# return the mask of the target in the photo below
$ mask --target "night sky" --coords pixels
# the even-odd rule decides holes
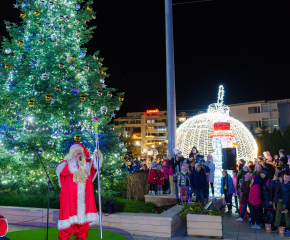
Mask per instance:
[[[264,1],[214,0],[208,2],[173,5],[175,53],[177,110],[205,109],[211,103],[216,102],[218,86],[223,83],[226,92],[225,99],[226,104],[263,100],[272,100],[290,98],[289,90],[290,70],[290,5],[288,0]],[[108,72],[111,76],[105,81],[109,87],[114,87],[125,93],[125,101],[117,117],[124,116],[126,112],[139,111],[144,111],[157,108],[161,110],[166,110],[166,74],[165,29],[164,0],[124,0],[97,0],[93,6],[98,18],[90,23],[98,26],[95,32],[94,37],[86,46],[90,54],[100,49],[100,56],[105,58],[104,64],[109,68]],[[0,15],[1,23],[0,33],[8,37],[3,20],[19,21],[19,10],[13,8],[14,0],[1,1]],[[174,3],[190,2],[192,0],[173,0]]]

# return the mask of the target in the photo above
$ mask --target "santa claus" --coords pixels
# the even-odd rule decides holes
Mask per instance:
[[[61,189],[60,200],[60,212],[58,224],[59,234],[59,239],[66,240],[70,238],[73,233],[76,237],[76,240],[86,239],[88,237],[89,223],[92,222],[98,221],[98,217],[94,194],[93,183],[97,175],[97,163],[96,159],[98,154],[100,162],[100,168],[103,158],[101,152],[94,152],[92,160],[90,159],[88,150],[80,143],[75,143],[70,148],[70,152],[58,166],[56,171]]]

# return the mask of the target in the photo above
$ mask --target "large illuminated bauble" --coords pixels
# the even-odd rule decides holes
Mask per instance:
[[[213,153],[214,150],[212,144],[212,140],[209,135],[214,133],[214,123],[219,122],[229,122],[231,127],[231,133],[236,136],[232,139],[232,142],[240,144],[240,146],[236,147],[237,151],[237,159],[248,159],[257,157],[257,145],[255,140],[250,131],[245,127],[243,123],[231,117],[224,114],[218,113],[205,113],[193,117],[184,122],[177,130],[177,147],[182,153],[184,157],[188,157],[190,153],[193,146],[196,146],[200,153],[206,156]]]

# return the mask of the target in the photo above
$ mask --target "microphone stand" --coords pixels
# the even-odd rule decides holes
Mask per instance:
[[[44,165],[39,153],[39,150],[34,148],[31,149],[34,150],[35,150],[37,154],[39,161],[40,161],[45,172],[48,180],[48,189],[47,194],[48,198],[47,203],[47,233],[46,240],[48,240],[48,233],[49,217],[49,186],[51,185],[53,190],[56,195],[57,193],[57,192],[54,187],[47,172],[45,165]]]

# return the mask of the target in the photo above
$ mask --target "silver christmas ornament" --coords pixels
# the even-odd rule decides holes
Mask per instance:
[[[109,92],[106,94],[110,97],[112,97],[112,93],[110,92]]]
[[[102,106],[101,109],[101,114],[104,115],[107,113],[108,109],[106,106]]]
[[[123,147],[124,146],[124,142],[119,142],[119,147]]]
[[[48,143],[48,145],[53,146],[54,144],[54,143],[51,139]]]
[[[118,107],[116,107],[116,111],[119,111],[120,108]]]
[[[101,91],[98,91],[97,94],[100,98],[103,94]]]
[[[65,19],[64,18],[64,16],[60,15],[59,18],[61,20]]]
[[[123,148],[122,150],[123,152],[127,152],[127,148]]]
[[[70,65],[70,70],[75,70],[75,66],[74,65]]]
[[[11,108],[15,108],[16,107],[16,103],[15,102],[11,102],[10,105]]]
[[[5,53],[7,54],[11,54],[11,49],[7,48],[6,50],[5,48]]]
[[[104,79],[100,79],[100,83],[103,83],[101,84],[105,83],[105,80]]]
[[[49,79],[49,74],[45,73],[42,74],[42,79],[45,80]]]
[[[115,152],[114,155],[116,157],[120,156],[120,153],[119,152]]]
[[[15,152],[14,148],[13,150],[12,148],[9,152],[10,154],[14,154]]]
[[[53,0],[49,0],[48,4],[52,6],[54,5],[54,1]]]
[[[59,65],[60,68],[63,68],[64,66],[63,62],[62,64],[61,62]]]
[[[93,56],[95,60],[98,60],[99,59],[97,55],[95,55]]]
[[[13,139],[17,141],[18,139],[19,141],[20,137],[19,135],[15,135],[14,134]]]

